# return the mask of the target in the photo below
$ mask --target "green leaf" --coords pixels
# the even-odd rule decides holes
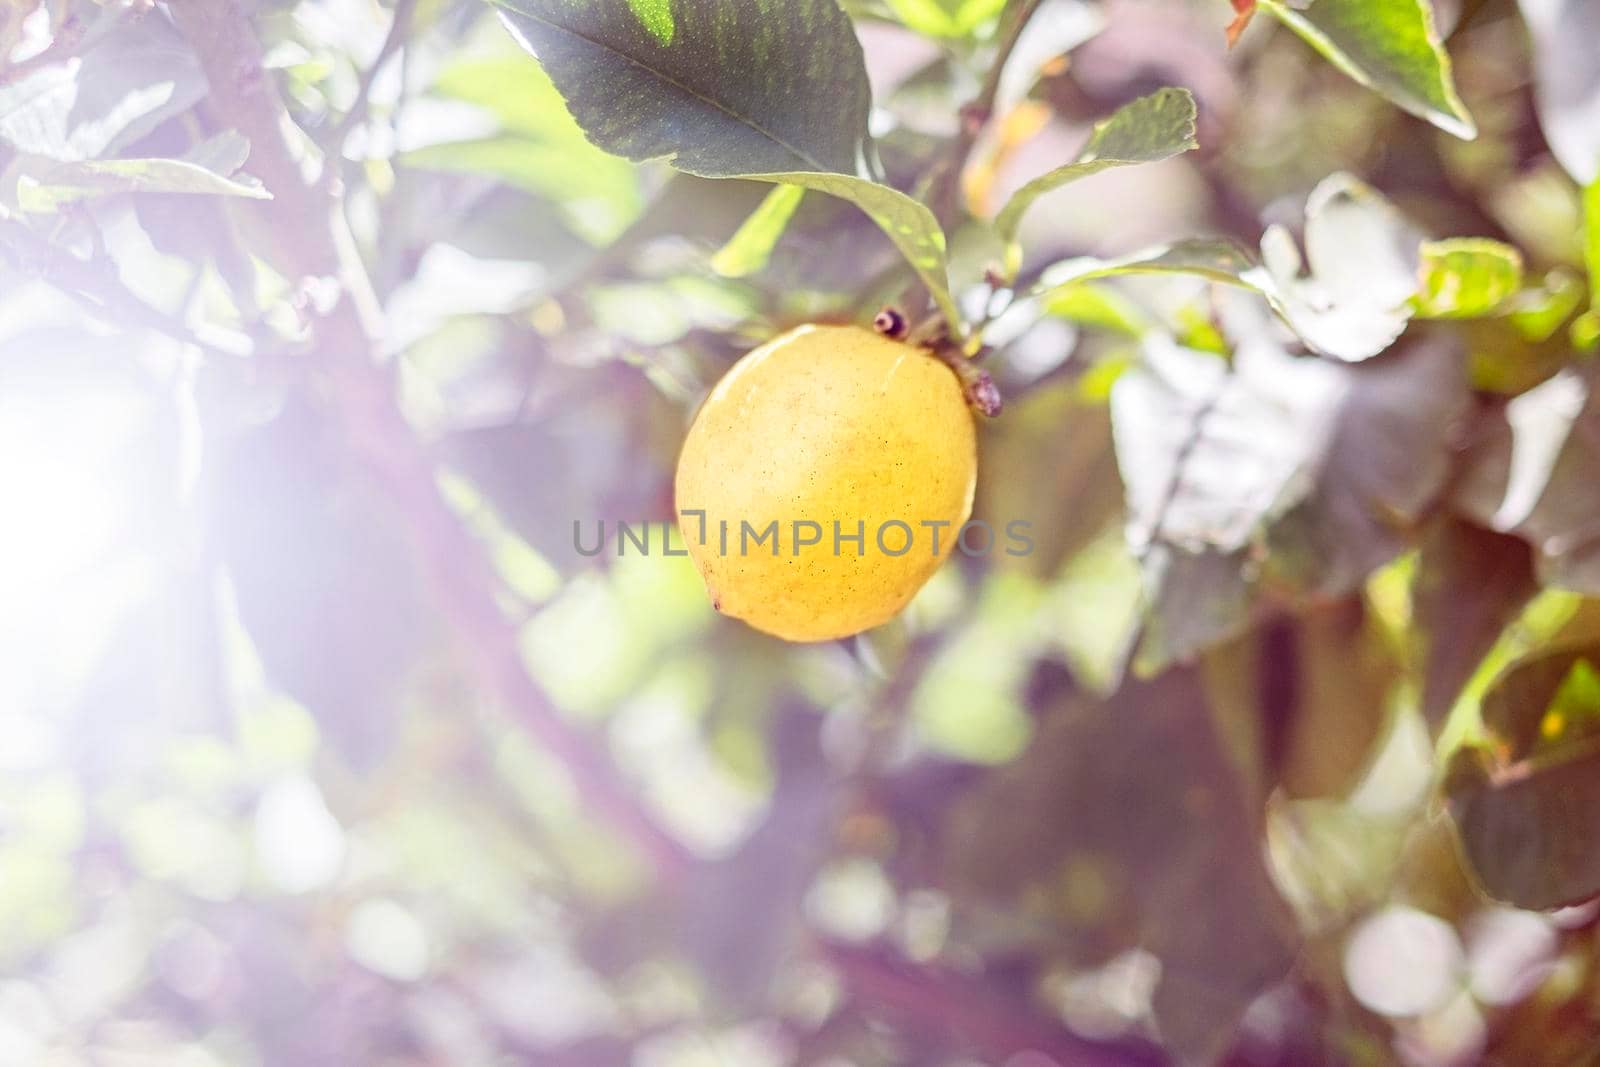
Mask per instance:
[[[1417,315],[1429,318],[1469,318],[1491,314],[1518,292],[1522,283],[1522,258],[1515,248],[1496,241],[1480,238],[1456,238],[1421,244],[1421,290],[1417,298]]]
[[[1585,288],[1579,279],[1565,270],[1558,268],[1547,273],[1539,283],[1517,294],[1507,317],[1526,341],[1541,343],[1549,339],[1581,304],[1585,294]]]
[[[1148,318],[1137,305],[1109,286],[1081,283],[1060,287],[1043,304],[1044,313],[1081,325],[1101,329],[1135,338],[1144,336],[1149,327]]]
[[[37,174],[20,176],[17,187],[18,204],[25,211],[39,213],[52,212],[65,203],[122,193],[155,193],[232,196],[256,199],[271,199],[270,194],[256,180],[246,177],[227,177],[194,162],[180,159],[118,159],[53,164]]]
[[[674,28],[669,41],[652,31],[629,0],[495,0],[517,39],[537,56],[587,136],[604,150],[636,160],[668,157],[675,168],[705,178],[741,178],[801,186],[850,200],[880,226],[915,269],[954,330],[961,318],[949,292],[945,235],[928,208],[895,189],[858,176],[868,149],[867,118],[871,100],[863,56],[852,25],[833,0],[714,0],[673,6]]]
[[[1090,138],[1074,162],[1051,171],[1027,183],[1006,204],[995,218],[995,228],[1003,241],[1013,244],[1023,215],[1041,195],[1079,179],[1110,168],[1164,160],[1198,147],[1195,137],[1196,107],[1192,95],[1185,89],[1164,88],[1124,106],[1096,125]]]
[[[1469,140],[1476,137],[1476,126],[1454,88],[1449,57],[1440,39],[1429,0],[1314,0],[1309,5],[1291,4],[1282,0],[1260,0],[1260,7],[1277,17],[1344,73],[1409,112],[1458,137]]]
[[[516,38],[538,58],[590,139],[605,150],[635,160],[670,157],[675,168],[704,177],[735,177],[801,171],[855,174],[866,147],[870,93],[862,52],[850,22],[833,0],[703,0],[671,6],[614,0],[496,0]],[[663,16],[673,32],[662,35]]]
[[[987,22],[998,17],[1005,7],[1006,0],[887,0],[888,5],[901,22],[909,28],[926,35],[950,38],[968,37]]]
[[[781,185],[772,190],[727,243],[712,257],[710,264],[713,270],[725,277],[744,277],[759,271],[766,265],[774,247],[783,234],[806,192],[801,186]]]
[[[566,109],[559,92],[539,65],[513,53],[504,57],[478,58],[451,63],[442,70],[430,90],[435,94],[475,105],[493,115],[501,127],[495,136],[420,145],[403,155],[406,165],[437,171],[488,175],[556,203],[567,227],[592,245],[607,245],[641,214],[644,204],[637,168],[591,144]]]
[[[1552,908],[1581,901],[1600,892],[1600,853],[1593,848],[1593,829],[1600,821],[1600,646],[1584,645],[1536,654],[1513,665],[1494,681],[1483,700],[1483,718],[1493,746],[1459,750],[1447,772],[1446,787],[1468,865],[1489,896],[1527,908]]]

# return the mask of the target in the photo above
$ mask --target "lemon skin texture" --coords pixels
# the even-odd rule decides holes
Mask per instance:
[[[926,351],[857,327],[806,325],[777,338],[740,359],[706,399],[688,432],[678,463],[675,490],[683,541],[717,609],[771,635],[798,642],[831,640],[861,632],[893,618],[956,548],[956,536],[970,514],[976,478],[975,424],[954,371]],[[775,520],[777,540],[754,541]],[[820,526],[820,542],[796,549],[796,540],[815,537]],[[842,536],[835,554],[835,522]],[[864,546],[850,538],[862,531]]]

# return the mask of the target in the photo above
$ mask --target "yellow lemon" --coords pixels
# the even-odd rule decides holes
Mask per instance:
[[[712,391],[690,427],[679,461],[675,485],[680,531],[717,609],[764,631],[795,642],[840,638],[882,624],[899,612],[957,546],[957,535],[970,514],[976,475],[975,425],[955,373],[928,352],[857,327],[805,325],[745,355]]]

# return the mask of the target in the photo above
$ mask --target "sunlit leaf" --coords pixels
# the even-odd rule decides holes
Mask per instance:
[[[1195,137],[1196,108],[1192,95],[1185,89],[1165,88],[1124,106],[1094,127],[1093,133],[1075,161],[1028,182],[1005,205],[995,219],[995,229],[1007,244],[1014,242],[1023,215],[1040,196],[1076,180],[1113,167],[1164,160],[1198,147]]]
[[[1280,19],[1346,75],[1389,98],[1395,104],[1460,138],[1473,139],[1477,128],[1455,90],[1450,60],[1439,36],[1430,0],[1317,0],[1305,5],[1278,0],[1260,0],[1260,8]]]
[[[1600,174],[1586,186],[1583,196],[1584,214],[1584,257],[1590,280],[1591,308],[1600,311]]]
[[[1007,0],[888,0],[889,7],[908,28],[930,36],[955,38],[968,36],[1001,13]]]
[[[780,185],[770,193],[733,236],[711,259],[712,270],[726,277],[744,277],[757,272],[766,265],[774,248],[804,197],[805,190],[800,186]]]
[[[150,193],[229,196],[256,199],[272,199],[261,183],[244,176],[229,177],[185,159],[158,159],[97,160],[53,164],[34,174],[24,175],[18,182],[18,203],[23,210],[31,212],[50,212],[67,203],[123,193]]]
[[[1417,312],[1420,316],[1434,318],[1460,318],[1481,316],[1494,312],[1520,289],[1522,282],[1522,258],[1516,249],[1496,241],[1479,238],[1457,238],[1422,243],[1422,288],[1417,298]]]
[[[1055,290],[1044,304],[1044,309],[1047,314],[1081,325],[1102,329],[1132,337],[1141,337],[1149,326],[1148,317],[1131,301],[1110,287],[1086,283],[1063,286]]]

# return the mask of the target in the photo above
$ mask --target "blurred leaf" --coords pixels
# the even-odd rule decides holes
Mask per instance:
[[[1067,285],[1056,289],[1044,304],[1044,310],[1048,314],[1082,326],[1097,328],[1135,338],[1143,336],[1149,326],[1148,319],[1137,305],[1110,287],[1085,283]]]
[[[1479,238],[1456,238],[1440,241],[1424,242],[1421,246],[1422,289],[1418,295],[1417,315],[1431,318],[1458,318],[1482,316],[1493,312],[1518,292],[1522,284],[1522,258],[1517,250],[1500,242]]]
[[[1264,559],[1274,577],[1292,590],[1332,597],[1350,592],[1376,567],[1404,548],[1403,527],[1433,501],[1449,471],[1449,431],[1467,402],[1457,356],[1446,346],[1416,346],[1402,356],[1353,367],[1289,355],[1262,336],[1243,341],[1231,367],[1220,358],[1159,340],[1147,341],[1145,365],[1124,373],[1113,389],[1111,406],[1118,462],[1127,491],[1129,544],[1143,560],[1153,620],[1140,653],[1141,669],[1153,669],[1237,633],[1249,622],[1257,564],[1246,567],[1247,556]]]
[[[929,36],[955,38],[969,36],[986,22],[999,16],[1005,6],[1006,0],[887,0],[892,11],[908,28]]]
[[[20,152],[64,162],[75,162],[107,156],[150,133],[163,121],[195,105],[207,89],[197,60],[165,18],[128,18],[121,11],[107,11],[98,16],[101,22],[86,32],[86,40],[75,58],[44,66],[9,84],[0,82],[0,141]]]
[[[1198,147],[1195,137],[1196,108],[1192,95],[1185,89],[1165,88],[1127,104],[1094,126],[1092,135],[1073,163],[1057,168],[1027,183],[1017,191],[997,215],[993,225],[1006,245],[1014,247],[1018,228],[1024,214],[1040,196],[1086,176],[1116,167],[1164,160]],[[1020,259],[1020,252],[1007,252],[1014,261]]]
[[[1207,654],[1204,663],[1207,690],[1216,714],[1233,723],[1223,734],[1245,741],[1236,758],[1259,783],[1261,800],[1278,788],[1291,798],[1328,797],[1344,794],[1358,783],[1389,723],[1391,694],[1401,677],[1400,667],[1380,630],[1370,621],[1358,596],[1316,605],[1293,617],[1271,619],[1239,640]]]
[[[1509,314],[1511,320],[1527,341],[1539,343],[1549,340],[1583,300],[1583,287],[1580,281],[1568,272],[1556,270],[1547,273],[1537,286],[1521,291],[1512,303]]]
[[[1420,550],[1411,588],[1413,632],[1409,636],[1418,650],[1422,671],[1421,710],[1427,722],[1438,730],[1468,682],[1500,636],[1538,590],[1531,550],[1525,541],[1447,516],[1436,524]]]
[[[1539,118],[1545,137],[1558,160],[1575,181],[1586,186],[1600,180],[1600,76],[1590,44],[1600,37],[1600,9],[1586,0],[1518,0],[1532,37]]]
[[[725,277],[746,277],[765,268],[774,248],[803,200],[805,190],[800,186],[781,185],[773,189],[728,242],[711,258],[710,265],[714,271]]]
[[[1547,584],[1593,595],[1600,594],[1600,498],[1592,491],[1600,478],[1600,407],[1590,375],[1568,369],[1482,417],[1455,496],[1457,506],[1478,523],[1528,539],[1538,553],[1540,578]]]
[[[1265,869],[1259,844],[1262,814],[1253,796],[1242,789],[1212,727],[1199,680],[1192,671],[1174,671],[1149,682],[1131,682],[1103,705],[1074,700],[1048,709],[1035,741],[1022,756],[962,797],[951,817],[945,874],[958,899],[975,898],[1023,919],[1081,966],[1138,944],[1161,960],[1161,980],[1154,997],[1154,1013],[1165,1042],[1186,1062],[1209,1063],[1228,1045],[1241,1012],[1259,993],[1285,973],[1292,959],[1292,926]]]
[[[671,463],[682,433],[681,412],[634,370],[617,367],[614,373],[559,397],[548,414],[523,422],[461,430],[440,441],[440,453],[481,491],[502,519],[560,572],[567,574],[593,567],[616,555],[614,545],[597,560],[579,555],[574,546],[574,523],[582,523],[584,547],[594,545],[596,524],[604,519],[608,538],[615,535],[615,522],[649,523],[658,530],[660,521],[671,520]],[[529,457],[539,457],[540,468],[563,472],[560,478],[530,476]]]
[[[515,55],[506,58],[466,59],[447,64],[435,80],[431,91],[447,99],[468,102],[491,113],[500,123],[499,135],[462,139],[454,122],[439,129],[436,143],[411,141],[401,160],[411,166],[449,173],[485,174],[556,202],[568,227],[594,245],[608,244],[639,216],[643,206],[637,167],[592,145],[568,112],[557,89],[541,67]]]
[[[260,182],[246,176],[230,177],[193,162],[180,159],[114,159],[52,164],[39,172],[22,175],[18,182],[18,204],[25,211],[39,213],[53,212],[63,204],[122,193],[150,193],[229,196],[257,199],[272,199]]]
[[[1460,138],[1469,140],[1477,136],[1475,124],[1458,96],[1452,79],[1450,59],[1440,39],[1430,0],[1317,0],[1305,5],[1279,0],[1261,0],[1260,7],[1280,19],[1339,69],[1359,83],[1382,94],[1403,109]]]
[[[1550,908],[1576,903],[1600,893],[1600,853],[1593,848],[1593,829],[1600,820],[1600,647],[1590,645],[1544,653],[1519,662],[1503,674],[1484,697],[1484,720],[1501,749],[1466,748],[1455,755],[1445,783],[1467,861],[1485,891],[1494,898],[1527,908]]]
[[[857,176],[869,151],[867,119],[871,101],[863,57],[851,23],[832,0],[709,0],[662,16],[671,33],[656,33],[627,0],[598,0],[580,7],[558,0],[496,0],[519,41],[539,59],[587,134],[600,148],[636,160],[667,157],[676,169],[708,178],[745,178],[803,186],[852,201],[880,226],[915,269],[954,328],[962,321],[947,288],[945,236],[932,212],[896,189]]]
[[[432,626],[419,568],[388,499],[342,452],[333,426],[303,403],[291,403],[272,423],[250,432],[228,452],[216,473],[211,500],[212,535],[231,579],[239,614],[273,686],[306,705],[342,755],[356,766],[369,766],[388,750],[404,711],[405,683]]]

